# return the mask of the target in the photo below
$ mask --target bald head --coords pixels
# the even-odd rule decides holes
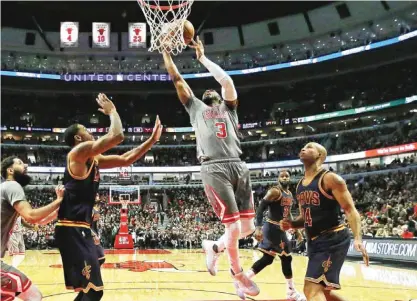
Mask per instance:
[[[319,156],[318,160],[322,161],[320,162],[322,163],[324,162],[327,156],[327,149],[326,151],[325,147],[318,143],[314,142],[312,142],[312,144],[316,149],[319,154]]]
[[[317,161],[321,165],[325,160],[327,156],[327,150],[320,144],[315,142],[311,142],[306,144],[303,148],[300,153],[300,159],[304,164],[304,162],[308,162],[312,163]]]

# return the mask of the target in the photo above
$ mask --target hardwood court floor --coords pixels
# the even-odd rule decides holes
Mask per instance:
[[[162,301],[241,300],[236,296],[228,271],[227,259],[224,253],[220,259],[218,276],[213,277],[205,270],[204,255],[201,250],[173,250],[169,251],[159,250],[145,250],[145,254],[137,251],[133,254],[106,254],[106,265],[101,269],[105,286],[103,301]],[[346,262],[342,271],[342,295],[352,301],[408,301],[417,297],[417,270],[394,268],[375,263],[368,267],[356,262]],[[65,289],[60,256],[56,250],[48,251],[27,251],[25,259],[19,267],[40,288],[46,301],[67,301],[75,299],[75,293]],[[285,280],[282,275],[279,259],[254,278],[262,292],[256,297],[247,300],[265,300],[284,301],[285,295]],[[294,255],[293,270],[297,289],[301,291],[307,261],[306,257]],[[241,250],[241,261],[246,271],[262,254],[254,250]],[[6,254],[5,261],[10,264],[10,259]]]

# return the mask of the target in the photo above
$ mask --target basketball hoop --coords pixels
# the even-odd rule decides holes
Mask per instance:
[[[194,0],[172,0],[164,1],[168,5],[161,5],[161,0],[137,0],[145,16],[151,32],[151,46],[148,51],[153,51],[157,50],[160,54],[164,51],[171,53],[174,55],[181,53],[186,47],[183,36],[184,23],[190,12]]]

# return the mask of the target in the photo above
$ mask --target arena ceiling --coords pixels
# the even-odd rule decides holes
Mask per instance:
[[[78,21],[83,32],[91,31],[91,22],[111,22],[112,32],[127,31],[127,23],[144,21],[143,13],[135,0],[129,1],[24,1],[5,1],[1,2],[2,10],[2,26],[37,30],[33,16],[43,31],[59,31],[59,25],[61,21]],[[211,28],[233,26],[299,13],[326,5],[332,2],[300,1],[291,2],[287,1],[201,1],[197,0],[193,5],[189,19],[197,28],[205,21],[202,28]]]

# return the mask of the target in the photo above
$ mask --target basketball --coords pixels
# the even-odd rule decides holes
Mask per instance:
[[[190,43],[194,36],[195,32],[195,30],[193,25],[190,21],[186,20],[185,19],[183,31],[183,36],[185,44],[187,45]]]

